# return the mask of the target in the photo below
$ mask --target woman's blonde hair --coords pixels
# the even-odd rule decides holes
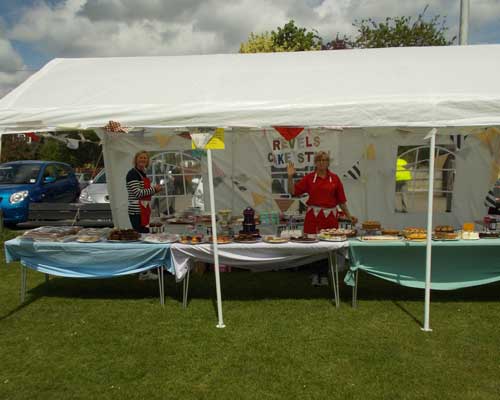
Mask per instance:
[[[137,165],[137,159],[140,155],[145,154],[147,155],[148,161],[146,167],[147,168],[149,167],[150,161],[150,157],[147,151],[143,150],[142,150],[138,152],[137,152],[134,157],[133,160],[134,167],[138,166]]]
[[[330,161],[330,157],[328,153],[324,151],[320,151],[316,153],[314,157],[314,163],[316,163],[320,158],[325,157]]]

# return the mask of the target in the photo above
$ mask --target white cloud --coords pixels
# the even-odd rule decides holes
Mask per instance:
[[[15,50],[8,39],[0,36],[0,98],[2,97],[26,78],[30,73],[26,71],[26,67],[23,62],[21,57]],[[2,34],[0,30],[0,35]]]
[[[9,37],[30,44],[40,53],[52,57],[139,55],[160,55],[229,52],[237,52],[242,41],[246,40],[250,32],[270,31],[292,19],[300,26],[316,30],[326,40],[334,38],[337,33],[354,35],[356,30],[352,25],[353,21],[368,18],[382,19],[388,16],[417,15],[430,3],[426,16],[446,15],[450,37],[456,35],[460,2],[456,0],[418,0],[401,2],[397,0],[268,0],[184,0],[180,1],[154,0],[64,0],[51,6],[41,0],[31,7],[24,9],[9,31]],[[478,35],[473,24],[492,24],[500,19],[500,2],[496,0],[475,0],[471,6],[471,34]]]

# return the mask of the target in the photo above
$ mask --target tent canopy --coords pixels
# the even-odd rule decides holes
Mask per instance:
[[[226,126],[243,126],[260,127],[280,125],[363,127],[406,126],[436,127],[451,126],[483,126],[500,124],[500,78],[500,45],[424,47],[282,53],[110,58],[54,59],[0,101],[0,130],[81,129],[104,126],[111,119],[133,127]]]

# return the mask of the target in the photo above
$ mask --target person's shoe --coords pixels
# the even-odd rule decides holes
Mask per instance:
[[[328,277],[324,276],[320,278],[319,286],[329,286],[329,282]]]
[[[156,280],[158,279],[158,275],[149,270],[139,274],[139,280]]]
[[[320,282],[319,277],[317,274],[313,274],[315,275],[312,275],[312,280],[311,282],[312,286],[320,286]]]

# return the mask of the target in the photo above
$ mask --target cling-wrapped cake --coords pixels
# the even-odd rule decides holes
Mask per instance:
[[[108,238],[108,240],[119,241],[132,241],[137,240],[140,238],[140,234],[134,230],[132,229],[114,229],[109,233]]]

